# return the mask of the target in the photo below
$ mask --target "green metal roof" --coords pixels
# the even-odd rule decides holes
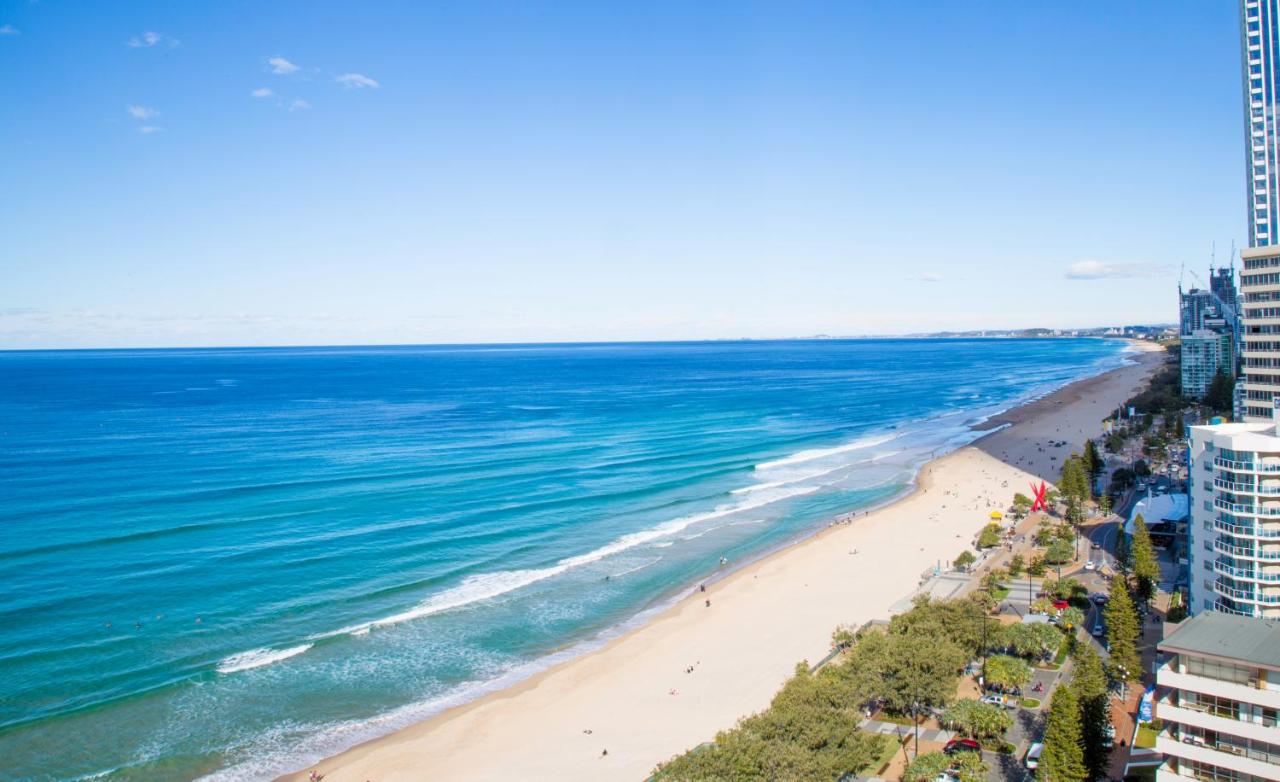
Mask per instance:
[[[1159,644],[1160,650],[1166,650],[1209,655],[1251,663],[1265,667],[1280,669],[1280,621],[1272,619],[1249,618],[1213,611],[1205,611],[1182,622]]]

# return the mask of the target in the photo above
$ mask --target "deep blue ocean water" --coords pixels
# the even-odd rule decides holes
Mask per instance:
[[[744,562],[827,523],[835,514],[885,501],[901,492],[928,456],[972,439],[971,424],[1016,402],[1123,362],[1123,343],[1099,340],[826,340],[781,342],[48,352],[0,352],[0,779],[262,779],[286,771],[512,681],[607,638],[697,583]]]

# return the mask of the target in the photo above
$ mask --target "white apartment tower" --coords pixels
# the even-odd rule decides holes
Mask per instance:
[[[1157,738],[1156,749],[1165,757],[1157,772],[1157,782],[1276,782],[1280,777],[1280,621],[1243,618],[1220,613],[1207,612],[1166,628],[1166,639],[1158,646],[1163,661],[1156,669],[1157,696],[1154,715],[1165,724]]]
[[[1229,423],[1190,427],[1188,554],[1189,565],[1188,608],[1190,612],[1217,611],[1248,617],[1280,618],[1280,437],[1275,423]]]

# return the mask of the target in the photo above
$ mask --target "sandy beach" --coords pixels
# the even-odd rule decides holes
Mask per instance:
[[[800,660],[817,661],[828,652],[833,629],[889,616],[892,607],[917,588],[922,572],[939,562],[948,562],[968,546],[993,509],[1005,509],[1017,490],[1029,494],[1029,482],[1057,478],[1062,460],[1101,430],[1101,420],[1132,394],[1163,359],[1163,350],[1139,342],[1146,351],[1134,354],[1137,363],[1071,385],[1043,399],[1003,414],[990,423],[998,429],[973,444],[923,466],[914,491],[896,502],[783,549],[693,593],[647,623],[598,650],[563,663],[520,684],[335,756],[284,779],[305,779],[313,768],[333,782],[416,780],[643,780],[656,764],[711,738],[741,717],[764,708]]]

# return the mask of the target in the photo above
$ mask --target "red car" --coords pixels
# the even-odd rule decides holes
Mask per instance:
[[[1054,609],[1058,611],[1063,611],[1069,607],[1069,602],[1065,600],[1054,600],[1053,605]]]
[[[981,745],[975,740],[966,738],[951,739],[944,747],[943,752],[949,756],[960,751],[981,752]]]

